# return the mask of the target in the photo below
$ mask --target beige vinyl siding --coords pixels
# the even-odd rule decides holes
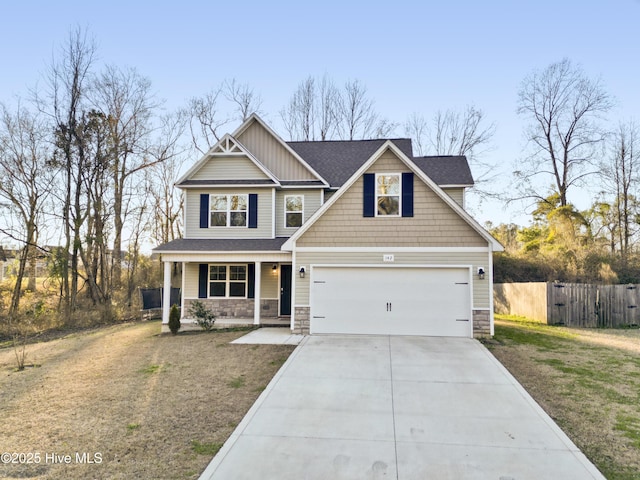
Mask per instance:
[[[184,299],[191,299],[198,298],[199,272],[199,263],[186,263],[184,269]]]
[[[318,179],[303,165],[279,142],[258,122],[254,121],[237,139],[280,180],[307,180]]]
[[[272,267],[274,263],[261,263],[261,299],[279,299],[279,268],[273,272]]]
[[[222,189],[186,189],[186,207],[185,238],[272,238],[272,189],[228,188]],[[258,219],[257,228],[239,227],[224,227],[200,228],[200,197],[201,193],[214,194],[245,194],[254,193],[258,194]]]
[[[303,222],[306,222],[321,205],[322,195],[321,190],[312,190],[308,189],[292,190],[280,190],[276,191],[276,236],[291,236],[298,228],[289,228],[285,227],[285,214],[284,210],[285,206],[284,202],[285,196],[294,195],[304,196],[303,205]]]
[[[297,246],[320,246],[329,247],[346,246],[350,247],[363,246],[367,247],[382,246],[432,247],[443,246],[449,247],[478,246],[487,246],[487,241],[424,183],[415,175],[414,180],[414,217],[363,217],[363,178],[359,178],[297,241]],[[373,164],[367,173],[398,173],[405,172],[409,169],[391,152],[387,151]]]
[[[279,298],[279,276],[277,272],[273,274],[272,267],[273,263],[261,263],[261,276],[262,280],[261,287],[261,299],[275,299]],[[185,280],[185,286],[184,295],[185,299],[194,299],[198,298],[199,273],[199,263],[187,263],[184,270]],[[214,262],[220,264],[225,264],[225,262]]]
[[[269,178],[252,160],[245,156],[211,156],[207,162],[196,172],[189,178],[193,180],[235,180],[264,179]]]
[[[491,286],[488,273],[484,280],[479,280],[476,274],[478,267],[489,268],[489,252],[449,252],[445,253],[433,252],[394,252],[394,263],[383,262],[383,252],[296,252],[296,264],[293,268],[294,273],[300,270],[300,266],[305,266],[310,273],[303,279],[295,278],[295,305],[309,305],[309,286],[313,278],[313,272],[309,270],[312,265],[378,265],[389,267],[404,265],[418,265],[422,266],[437,265],[451,265],[464,266],[471,265],[473,289],[472,308],[489,308],[490,302],[490,290]]]
[[[445,188],[442,190],[450,196],[457,204],[464,208],[464,197],[465,193],[464,188]]]

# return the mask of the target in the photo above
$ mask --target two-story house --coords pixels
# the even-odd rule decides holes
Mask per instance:
[[[465,211],[465,189],[474,183],[465,157],[413,157],[410,139],[303,142],[285,142],[255,114],[231,134],[227,134],[178,180],[177,185],[184,190],[185,237],[159,246],[154,250],[164,263],[165,292],[170,292],[171,263],[182,263],[182,321],[187,323],[190,302],[201,300],[220,318],[246,319],[257,325],[276,317],[289,319],[292,331],[302,333],[386,334],[452,336],[468,337],[493,334],[492,254],[503,247]],[[168,323],[169,298],[164,302],[163,323]]]

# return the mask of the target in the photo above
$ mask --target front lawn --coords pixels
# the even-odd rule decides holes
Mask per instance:
[[[496,357],[503,364],[609,480],[637,480],[640,476],[640,330],[580,330],[502,319],[497,316],[494,339],[486,341],[486,345]]]
[[[86,479],[91,478],[127,479],[180,479],[197,478],[292,351],[293,346],[255,345],[230,345],[230,341],[247,332],[222,332],[161,335],[158,321],[105,327],[27,346],[26,370],[17,373],[13,348],[0,348],[0,452],[25,454],[0,463],[0,478]]]

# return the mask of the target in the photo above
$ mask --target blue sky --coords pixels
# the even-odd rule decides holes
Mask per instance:
[[[229,77],[248,83],[263,96],[266,119],[283,135],[277,114],[301,80],[310,75],[319,76],[326,73],[339,84],[348,79],[359,79],[366,85],[380,113],[401,124],[412,111],[431,116],[435,111],[475,104],[497,126],[493,151],[485,158],[505,173],[501,185],[508,185],[513,162],[523,157],[523,119],[516,115],[517,92],[523,77],[567,56],[593,77],[599,77],[619,104],[610,117],[613,126],[621,119],[640,118],[640,76],[638,23],[640,19],[640,0],[528,1],[457,1],[441,2],[397,0],[393,2],[334,0],[319,2],[262,1],[224,2],[217,1],[143,2],[113,0],[109,2],[22,0],[3,4],[0,19],[0,101],[10,102],[14,95],[26,95],[27,89],[35,84],[72,27],[83,26],[96,38],[101,62],[132,67],[151,79],[158,97],[166,99],[168,110],[181,106],[188,97],[201,95]],[[476,214],[479,220],[527,222],[520,207],[487,202]],[[575,198],[580,207],[586,207],[590,193],[587,189]]]

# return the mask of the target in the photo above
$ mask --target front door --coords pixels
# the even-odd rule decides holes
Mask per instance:
[[[280,316],[287,316],[291,315],[291,295],[292,273],[292,265],[280,265],[280,272],[281,275],[280,280]]]

